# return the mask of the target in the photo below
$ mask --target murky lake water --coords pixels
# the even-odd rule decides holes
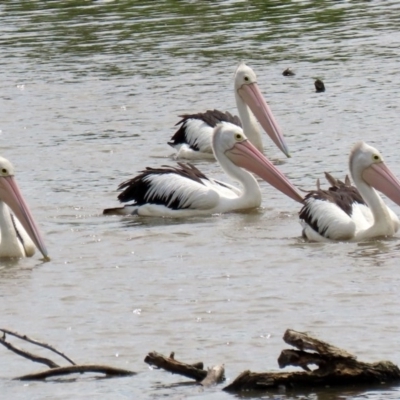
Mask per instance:
[[[400,56],[399,1],[303,1],[281,2],[249,1],[209,1],[27,2],[12,0],[0,4],[0,131],[1,155],[15,163],[19,185],[43,231],[52,260],[42,264],[39,255],[18,261],[0,261],[1,327],[13,329],[57,346],[77,362],[107,364],[139,372],[132,378],[97,380],[89,378],[53,383],[22,383],[11,378],[43,368],[1,348],[0,385],[3,398],[34,399],[233,398],[218,387],[202,391],[198,387],[173,385],[186,379],[149,369],[143,360],[148,351],[175,352],[178,359],[190,362],[201,360],[208,366],[225,363],[228,383],[244,370],[263,371],[278,369],[276,358],[285,346],[281,338],[287,327],[307,332],[356,354],[361,361],[388,359],[400,365],[399,257],[400,237],[364,243],[312,244],[303,242],[297,216],[299,206],[262,182],[263,208],[249,213],[196,218],[180,221],[101,216],[102,208],[116,206],[117,185],[146,166],[173,164],[172,149],[167,146],[179,114],[213,108],[236,112],[232,87],[235,67],[242,58],[257,72],[260,86],[284,132],[293,157],[287,160],[264,135],[266,153],[298,187],[311,188],[326,170],[342,178],[347,172],[347,159],[352,144],[361,139],[379,148],[393,171],[400,177],[399,133]],[[287,396],[291,398],[330,399],[347,398],[398,399],[398,388],[375,391],[328,392]],[[207,175],[227,180],[217,163],[195,162]],[[313,82],[317,77],[325,81],[327,92],[315,94]],[[293,78],[282,77],[282,71],[289,66],[297,73]],[[282,395],[258,394],[264,398],[286,398]]]

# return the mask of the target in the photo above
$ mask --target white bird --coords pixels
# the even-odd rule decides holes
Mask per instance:
[[[45,259],[49,259],[47,250],[41,235],[30,211],[24,199],[14,178],[14,167],[9,161],[0,156],[0,257],[6,257],[10,258],[15,257],[31,257],[35,252],[35,246],[40,250]]]
[[[122,183],[118,188],[124,191],[117,197],[123,203],[133,201],[123,207],[103,210],[105,214],[152,216],[173,217],[186,217],[198,215],[208,215],[255,208],[261,205],[261,192],[257,181],[249,171],[257,175],[285,194],[297,201],[302,202],[303,198],[287,178],[258,150],[249,141],[240,127],[227,123],[217,125],[214,131],[212,143],[215,156],[226,173],[241,184],[242,190],[233,186],[207,177],[192,165],[179,163],[177,167],[148,168],[132,179]]]
[[[305,198],[304,205],[300,212],[300,219],[303,226],[303,236],[312,241],[359,241],[372,238],[395,235],[400,226],[400,221],[394,212],[387,207],[376,190],[380,191],[400,206],[400,183],[383,161],[382,155],[373,147],[359,141],[352,149],[349,160],[349,169],[353,180],[356,187],[352,186],[347,176],[345,182],[336,180],[326,173],[328,179],[332,186],[327,190],[321,190],[317,183],[317,190],[310,191]]]
[[[182,120],[177,123],[180,127],[168,143],[178,151],[176,158],[196,159],[203,158],[214,158],[212,147],[212,135],[214,127],[219,123],[232,123],[242,127],[245,134],[253,145],[261,152],[263,152],[263,146],[261,134],[257,119],[265,131],[271,138],[279,149],[289,158],[290,154],[282,133],[276,121],[257,84],[257,77],[253,70],[242,61],[236,69],[234,81],[234,89],[237,107],[239,113],[240,119],[236,116],[232,116],[229,112],[223,112],[216,110],[209,110],[204,113],[181,115]]]

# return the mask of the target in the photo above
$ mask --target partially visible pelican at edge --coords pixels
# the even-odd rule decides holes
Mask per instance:
[[[31,257],[35,252],[35,246],[39,249],[45,259],[49,259],[47,250],[39,230],[14,178],[14,166],[6,159],[0,156],[0,258],[5,257],[11,258],[16,257]]]
[[[257,175],[285,194],[298,202],[302,202],[303,198],[292,184],[247,138],[240,127],[230,123],[218,124],[213,133],[212,144],[215,156],[223,169],[229,176],[241,184],[242,189],[207,177],[193,165],[179,163],[177,167],[148,168],[135,177],[122,183],[118,188],[124,191],[117,197],[122,203],[133,202],[122,207],[103,210],[103,214],[154,216],[171,217],[187,217],[199,215],[208,215],[255,208],[260,206],[262,200],[259,186],[252,173]]]
[[[397,232],[400,226],[399,218],[391,209],[387,207],[376,190],[380,191],[400,206],[400,183],[384,162],[382,155],[373,147],[363,142],[358,142],[352,149],[349,160],[349,168],[355,187],[351,185],[347,176],[345,182],[333,179],[329,174],[325,174],[332,186],[327,190],[321,190],[318,183],[317,190],[312,190],[306,195],[303,207],[299,214],[303,227],[303,236],[312,241],[359,241],[377,237],[392,236]]]
[[[263,146],[261,133],[257,120],[279,149],[288,157],[290,157],[289,150],[280,128],[277,123],[257,84],[257,77],[253,70],[242,61],[236,69],[234,81],[234,90],[237,108],[239,113],[240,119],[236,116],[232,116],[229,112],[223,112],[216,110],[209,110],[203,113],[181,115],[182,119],[175,125],[181,125],[168,143],[177,150],[176,158],[196,159],[203,158],[214,158],[212,147],[212,135],[214,127],[219,123],[232,123],[242,127],[245,134],[251,143],[261,152],[263,152]]]

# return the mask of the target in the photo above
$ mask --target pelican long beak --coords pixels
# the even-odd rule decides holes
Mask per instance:
[[[257,84],[258,83],[243,84],[239,90],[238,88],[238,93],[249,107],[265,131],[271,138],[276,145],[287,157],[291,157],[288,148],[280,128],[277,123],[270,108],[266,102]]]
[[[16,182],[12,176],[5,177],[0,177],[0,199],[6,203],[15,215],[33,242],[43,255],[45,259],[49,259],[47,250],[42,237],[30,211],[28,206],[23,197]]]
[[[363,179],[370,185],[376,189],[384,194],[397,204],[400,205],[400,182],[391,171],[383,161],[379,163],[373,164],[364,170],[362,174]]]
[[[253,145],[247,140],[236,143],[233,147],[225,152],[225,155],[238,166],[243,168],[257,175],[280,191],[294,200],[301,203],[303,202],[303,198],[299,193],[295,187],[285,175],[276,167]]]

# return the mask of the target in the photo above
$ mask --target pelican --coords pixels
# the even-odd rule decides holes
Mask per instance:
[[[174,217],[186,217],[200,215],[207,215],[255,208],[261,205],[261,192],[257,181],[250,172],[254,173],[285,194],[297,201],[302,202],[303,198],[290,182],[247,138],[240,127],[230,123],[218,124],[214,130],[212,141],[215,156],[226,173],[241,184],[242,190],[233,186],[207,177],[193,165],[178,163],[178,167],[147,168],[137,176],[122,183],[118,188],[124,191],[117,197],[123,203],[133,201],[123,207],[103,210],[104,214]]]
[[[40,251],[46,260],[48,259],[48,253],[43,240],[39,232],[38,228],[14,178],[14,166],[6,159],[0,156],[0,257],[5,257],[9,258],[18,257],[31,257],[35,252],[35,245]]]
[[[232,116],[229,112],[223,112],[216,110],[209,110],[204,113],[181,115],[182,119],[175,125],[181,125],[168,143],[178,151],[176,158],[196,159],[201,158],[214,158],[212,147],[212,138],[213,128],[219,123],[232,123],[242,127],[244,132],[250,141],[259,151],[263,153],[263,148],[262,139],[259,126],[256,120],[256,117],[260,124],[276,145],[287,157],[291,157],[282,133],[276,121],[257,84],[257,77],[253,70],[242,61],[236,69],[234,81],[234,89],[237,107],[239,113],[240,119],[236,116]]]
[[[304,205],[300,212],[300,218],[303,228],[303,236],[312,241],[359,241],[377,237],[394,235],[399,228],[400,222],[395,213],[387,207],[376,190],[380,191],[400,206],[400,183],[383,161],[382,155],[373,147],[363,142],[358,142],[352,149],[349,160],[349,168],[355,187],[351,185],[347,176],[344,183],[326,175],[332,186],[327,190],[321,190],[318,182],[316,190],[310,191],[305,198]]]

